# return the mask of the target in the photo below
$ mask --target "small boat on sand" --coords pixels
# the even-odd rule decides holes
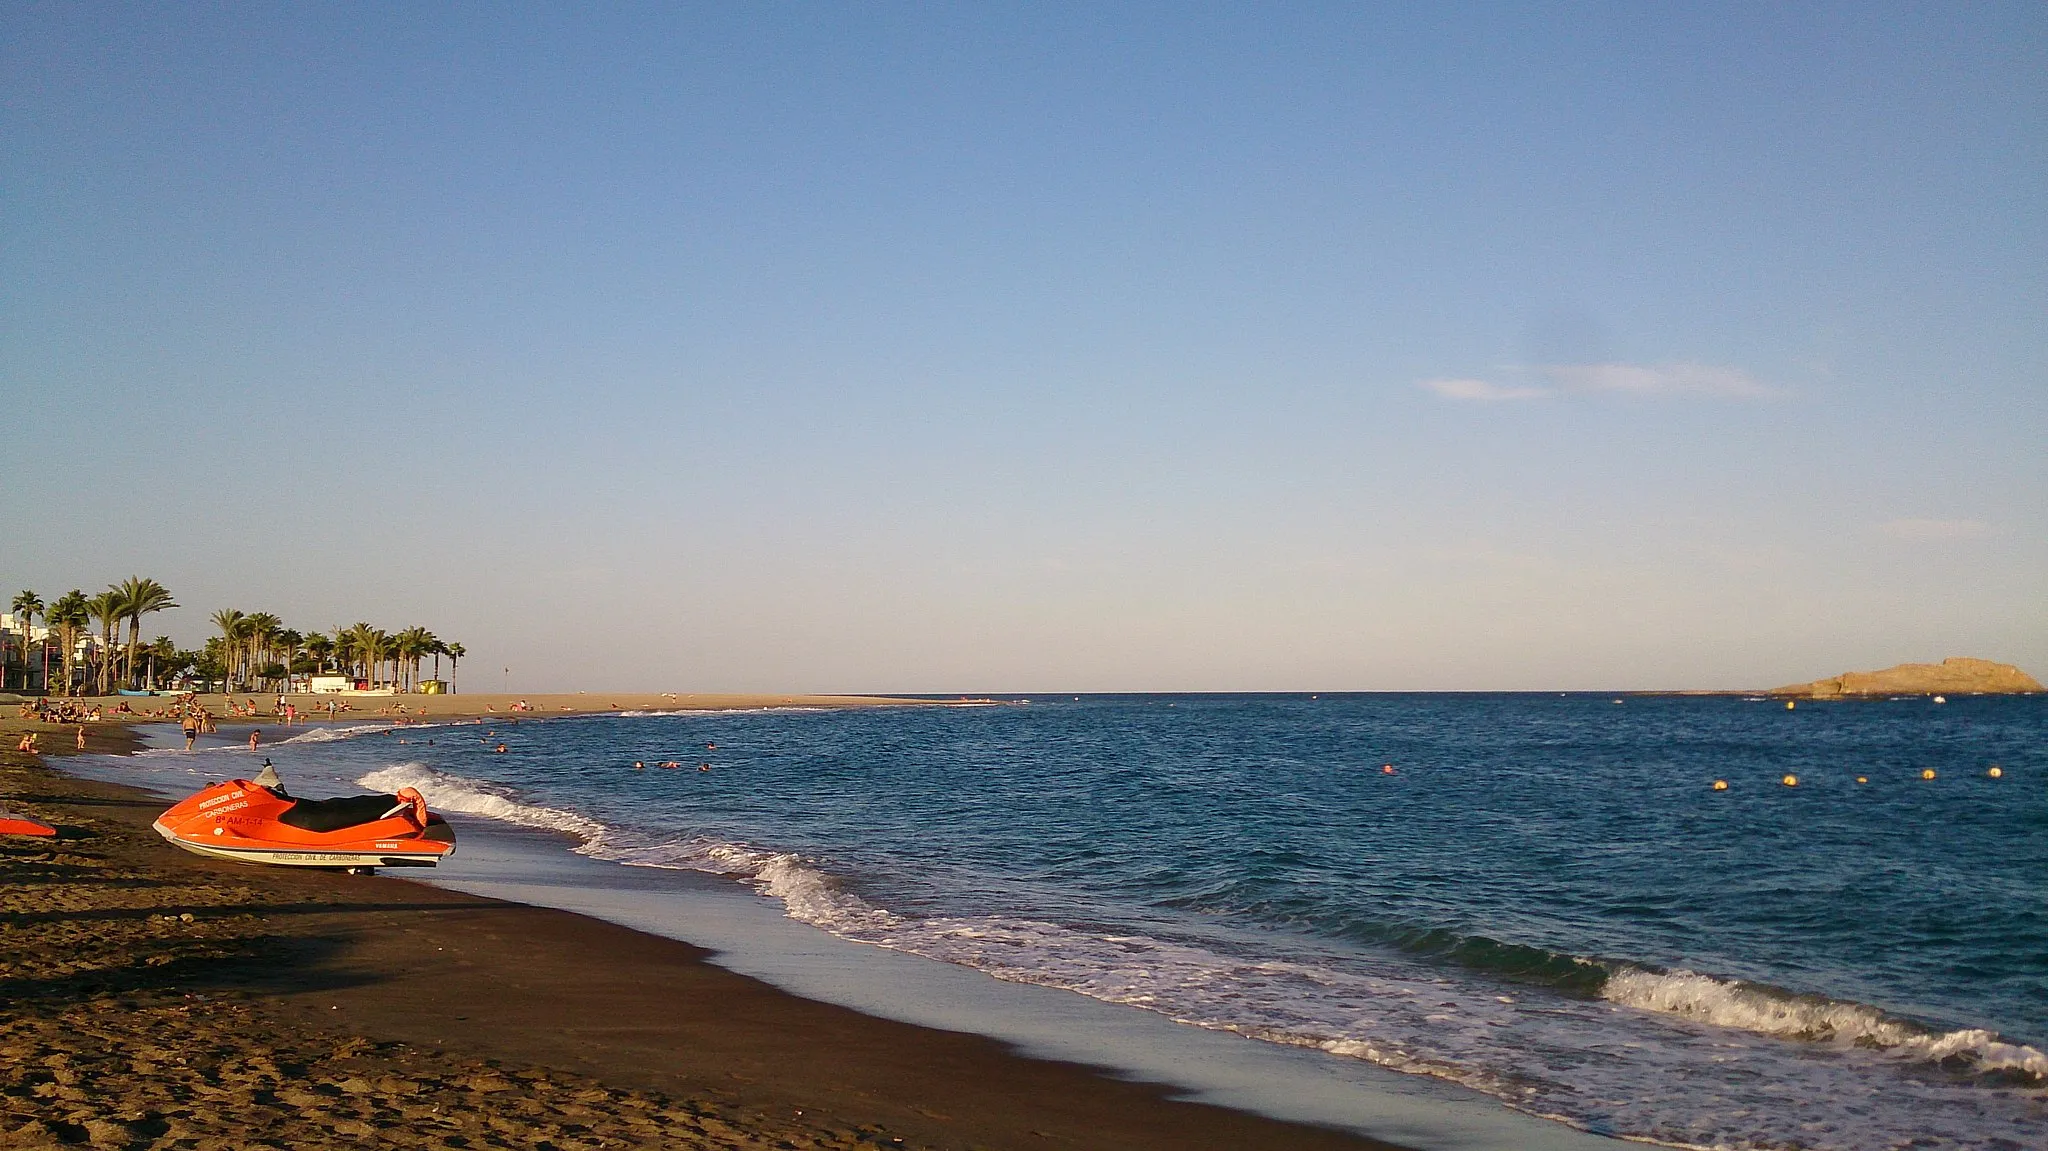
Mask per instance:
[[[394,794],[373,794],[318,800],[290,797],[267,762],[256,780],[237,779],[211,785],[166,810],[152,826],[172,844],[199,855],[268,865],[365,871],[380,867],[432,867],[455,850],[454,831],[440,816],[429,812],[421,794],[410,786]]]

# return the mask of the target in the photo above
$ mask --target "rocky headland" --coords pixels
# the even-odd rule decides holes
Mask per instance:
[[[2015,666],[1975,658],[1951,657],[1938,664],[1908,663],[1877,671],[1849,672],[1828,678],[1771,689],[1768,694],[1775,696],[1823,699],[1907,695],[1970,695],[2043,693],[2043,684]]]

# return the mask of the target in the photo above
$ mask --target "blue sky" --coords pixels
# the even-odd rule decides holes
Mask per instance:
[[[186,605],[162,629],[196,643],[215,607],[274,611],[296,626],[423,624],[466,644],[494,687],[745,690],[1489,689],[1747,686],[1965,653],[2048,668],[2048,9],[2016,5],[750,5],[562,7],[8,5],[0,55],[0,478],[0,595],[155,576]]]

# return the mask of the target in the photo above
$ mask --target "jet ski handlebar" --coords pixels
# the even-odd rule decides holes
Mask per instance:
[[[415,788],[409,786],[399,790],[394,796],[399,802],[381,815],[380,819],[388,818],[410,810],[414,823],[423,828],[427,825],[428,813],[426,801],[420,792]]]

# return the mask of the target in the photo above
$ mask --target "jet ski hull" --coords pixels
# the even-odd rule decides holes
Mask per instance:
[[[0,809],[0,834],[42,837],[52,837],[56,835],[56,829],[50,825],[23,815],[4,809]]]
[[[439,816],[429,813],[417,792],[407,788],[396,795],[356,797],[326,801],[298,799],[254,782],[240,779],[212,785],[168,809],[152,827],[171,844],[201,856],[261,865],[326,869],[370,869],[380,867],[432,867],[455,850],[454,832]]]
[[[159,824],[155,828],[172,844],[198,855],[247,863],[314,868],[434,867],[450,852],[407,853],[393,850],[309,850],[277,847],[218,845],[184,839]]]

